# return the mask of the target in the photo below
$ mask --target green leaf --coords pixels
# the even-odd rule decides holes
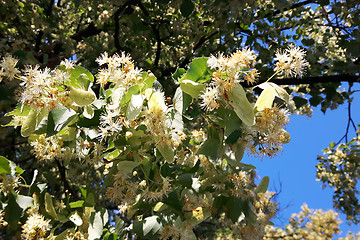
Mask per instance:
[[[158,145],[157,148],[159,150],[161,154],[168,163],[172,163],[174,160],[174,152],[170,146],[166,145]]]
[[[179,175],[177,179],[180,184],[185,187],[191,189],[192,184],[193,182],[192,178],[192,174],[188,173],[184,173],[184,174]]]
[[[175,92],[173,100],[174,104],[174,108],[181,114],[183,114],[189,106],[192,100],[192,98],[187,94],[182,91],[181,87],[178,87]]]
[[[204,155],[212,157],[217,155],[217,152],[219,148],[220,144],[218,139],[213,138],[209,138],[201,145],[199,150],[198,150],[197,154],[204,154]]]
[[[80,200],[78,201],[69,203],[69,205],[71,208],[75,208],[82,207],[85,201],[84,200]]]
[[[254,113],[253,108],[247,99],[245,91],[239,83],[234,83],[231,92],[227,92],[228,97],[229,99],[229,103],[233,108],[233,109],[238,116],[243,122],[245,124],[248,126],[253,126],[255,123],[255,117]]]
[[[205,88],[206,86],[203,84],[197,83],[193,81],[187,79],[180,81],[180,86],[182,91],[190,95],[192,98],[197,99],[202,92]]]
[[[186,71],[184,68],[178,68],[174,74],[172,76],[173,80],[177,83],[181,77]]]
[[[267,176],[263,177],[263,178],[255,190],[255,192],[256,194],[261,193],[265,193],[267,191],[270,179],[268,176]]]
[[[315,107],[321,103],[323,99],[321,96],[316,95],[314,96],[309,99],[309,103],[313,106],[315,106]]]
[[[356,57],[360,56],[360,41],[358,40],[352,40],[348,42],[350,43],[349,44],[346,50],[348,54],[355,57],[356,55]]]
[[[79,106],[87,106],[94,102],[97,99],[95,94],[91,89],[87,90],[83,90],[78,88],[71,87],[69,96],[73,102]]]
[[[156,212],[160,212],[165,210],[168,209],[168,206],[162,202],[158,202],[154,207],[154,211]]]
[[[23,210],[18,204],[16,200],[17,198],[13,192],[10,192],[8,195],[8,203],[5,209],[5,219],[9,224],[10,225],[17,225],[18,222],[22,215],[23,211]]]
[[[266,108],[272,108],[272,105],[276,95],[276,92],[274,88],[270,87],[265,89],[264,89],[257,100],[254,108],[260,111],[264,110]]]
[[[311,46],[315,44],[315,40],[311,38],[309,39],[302,39],[302,41],[301,41],[304,45],[305,46]]]
[[[87,196],[86,197],[84,204],[84,206],[91,207],[95,206],[96,201],[95,198],[94,194],[93,192],[89,192]]]
[[[236,144],[233,145],[233,150],[235,154],[235,159],[240,162],[242,159],[246,149],[244,142],[240,140],[241,141],[237,141]]]
[[[45,209],[48,214],[55,219],[57,219],[58,218],[52,201],[51,195],[48,193],[46,193],[45,196]]]
[[[11,174],[11,168],[9,162],[10,161],[6,158],[2,156],[0,156],[0,174],[4,173],[7,174]]]
[[[115,233],[119,234],[120,236],[124,228],[125,223],[119,216],[115,215]]]
[[[225,130],[224,135],[228,137],[230,137],[228,136],[234,132],[234,131],[241,130],[241,126],[242,122],[239,118],[235,112],[229,109],[220,108],[217,110],[224,109],[225,111],[223,116],[225,126]]]
[[[236,160],[236,161],[228,157],[229,158],[226,158],[227,163],[231,165],[232,166],[241,168],[246,171],[249,170],[256,169],[256,167],[252,165],[248,164],[245,164],[239,161],[242,159],[238,160]]]
[[[209,209],[201,207],[197,207],[197,208],[191,211],[192,212],[187,212],[185,213],[185,217],[189,223],[193,226],[195,226],[197,225],[211,216],[211,212]]]
[[[35,131],[36,127],[36,121],[38,112],[37,108],[32,107],[30,111],[22,125],[21,130],[21,134],[23,137],[27,137]]]
[[[31,107],[29,106],[24,106],[20,104],[12,111],[5,114],[7,115],[4,116],[27,116],[29,113],[31,109]]]
[[[128,90],[122,97],[120,103],[120,105],[123,105],[127,103],[131,100],[133,94],[137,94],[141,91],[142,87],[140,84],[136,84],[138,85],[131,86]]]
[[[290,99],[289,95],[285,89],[281,87],[274,83],[270,82],[266,82],[259,85],[257,86],[263,89],[272,88],[275,90],[276,96],[277,97],[283,100],[287,103],[289,103],[289,99]]]
[[[128,174],[132,173],[134,168],[140,165],[140,163],[139,162],[127,161],[122,161],[118,163],[117,166],[118,171],[120,171],[124,173],[124,174]]]
[[[226,138],[225,143],[228,144],[235,144],[239,138],[242,134],[242,131],[239,129],[234,131]]]
[[[80,226],[83,224],[82,218],[80,216],[76,210],[74,213],[70,215],[69,220],[73,222],[75,225]]]
[[[143,91],[148,88],[152,88],[153,84],[156,79],[155,75],[150,71],[146,72],[142,72],[141,75],[141,76],[143,79],[143,83],[145,83],[145,87],[144,85],[142,89]]]
[[[297,108],[299,108],[307,104],[308,103],[307,99],[301,98],[303,97],[295,96],[294,95],[293,99]]]
[[[163,202],[163,203],[172,208],[172,210],[180,216],[184,215],[183,214],[181,210],[183,206],[183,202],[181,201],[180,200],[178,195],[176,191],[172,191],[167,197],[162,200]]]
[[[84,68],[80,66],[74,66],[74,68],[70,70],[70,75],[71,73],[70,79],[70,83],[69,83],[71,87],[79,88],[81,89],[88,90],[91,82],[94,82],[94,77],[91,72]],[[59,66],[58,68],[64,71],[66,71],[64,66]]]
[[[88,105],[89,106],[85,106],[84,108],[83,115],[85,118],[92,119],[94,116],[94,109],[92,107]]]
[[[208,58],[206,57],[199,57],[201,58],[196,58],[189,64],[189,68],[185,74],[183,74],[180,80],[180,82],[183,80],[187,79],[198,83],[202,83],[207,81],[211,79],[211,76],[207,66],[207,62]]]
[[[154,236],[159,230],[162,226],[162,225],[159,220],[159,217],[157,216],[150,216],[141,221],[134,222],[133,225],[133,232],[137,235],[142,238],[149,239],[154,239]]]
[[[24,210],[25,210],[29,207],[31,207],[34,203],[34,201],[32,197],[22,195],[18,195],[16,201],[20,207]]]
[[[100,211],[96,212],[92,212],[90,219],[90,222],[88,230],[89,238],[87,239],[92,240],[94,240],[100,238],[102,234],[104,225],[106,224],[107,220],[105,214],[107,214],[107,212],[105,213],[103,213]]]
[[[156,216],[151,216],[146,218],[145,218],[143,226],[143,232],[144,236],[150,233],[155,234],[162,226],[158,218],[160,217]]]
[[[103,111],[99,110],[95,110],[94,113],[94,117],[92,119],[88,119],[82,116],[81,115],[76,123],[78,125],[76,126],[88,128],[94,127],[98,127],[100,123],[100,119],[99,121],[100,116]]]
[[[184,17],[189,17],[194,10],[195,6],[192,1],[193,0],[183,0],[181,5],[180,7],[180,11]]]
[[[76,113],[74,110],[66,108],[65,106],[59,105],[58,107],[52,110],[49,114],[47,126],[47,137],[52,136],[59,132],[69,123],[76,117]]]
[[[136,119],[140,113],[142,109],[144,98],[145,100],[145,96],[140,94],[138,95],[133,94],[129,103],[126,111],[126,115],[128,120],[132,121]]]
[[[229,217],[234,223],[237,222],[241,222],[245,217],[244,211],[246,207],[246,202],[238,198],[231,197],[227,202],[225,206],[225,210],[227,217]]]

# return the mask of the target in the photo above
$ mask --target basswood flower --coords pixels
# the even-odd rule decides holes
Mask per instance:
[[[51,220],[45,220],[43,216],[41,214],[37,213],[32,213],[27,219],[26,223],[22,226],[23,230],[22,231],[21,238],[24,240],[42,240],[50,229],[51,228],[50,221]]]
[[[201,107],[207,111],[212,111],[220,106],[217,102],[217,100],[219,97],[219,95],[218,88],[209,86],[205,90],[200,96],[200,97],[202,100],[200,107]]]
[[[274,60],[276,60],[276,66],[274,70],[279,73],[283,73],[285,77],[303,77],[304,74],[306,70],[309,65],[305,58],[305,51],[300,48],[301,47],[296,47],[292,45],[293,46],[289,46],[286,50],[282,51],[281,50],[277,50]]]
[[[11,80],[13,80],[14,76],[20,72],[16,67],[17,64],[19,60],[11,56],[7,56],[3,57],[0,63],[0,69],[1,67],[0,74],[0,83],[2,80],[2,76],[6,76],[7,77]]]

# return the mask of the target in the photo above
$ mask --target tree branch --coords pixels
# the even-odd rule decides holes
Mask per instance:
[[[64,188],[70,195],[76,199],[78,198],[76,194],[72,189],[70,186],[70,185],[66,178],[66,171],[65,173],[66,168],[61,164],[59,160],[55,158],[55,161],[58,167],[60,175],[61,180],[63,183]]]
[[[71,38],[78,42],[82,40],[84,38],[92,36],[97,34],[101,32],[101,30],[100,30],[95,26],[94,22],[91,22],[85,29],[80,31],[76,33],[69,37]]]
[[[312,77],[296,78],[288,78],[276,79],[272,79],[269,81],[275,83],[278,85],[290,85],[309,84],[321,83],[338,82],[347,82],[352,83],[356,82],[360,83],[360,76],[351,75],[345,74],[340,74],[342,75],[321,76]],[[250,84],[246,83],[241,83],[243,87],[253,87],[262,83],[266,81],[262,81],[254,83]]]
[[[357,137],[358,136],[357,131],[357,130],[356,126],[352,118],[351,113],[351,99],[348,99],[348,120],[346,130],[344,135],[336,144],[336,145],[340,144],[343,139],[345,139],[345,143],[348,143],[348,137],[350,126],[352,126]],[[349,92],[351,92],[351,88],[352,86],[350,84],[348,91]]]
[[[116,48],[118,52],[122,51],[123,49],[120,45],[119,36],[120,30],[119,19],[120,21],[120,16],[125,10],[125,9],[133,3],[134,2],[130,0],[130,1],[125,2],[122,6],[120,6],[118,10],[115,12],[114,17],[114,33],[113,38],[114,36],[114,43]]]
[[[155,24],[150,22],[151,23],[147,23],[151,28],[152,29],[156,39],[156,41],[157,46],[156,53],[154,62],[154,66],[157,67],[158,67],[159,61],[160,60],[161,48],[162,38],[161,40],[159,29]],[[143,13],[147,16],[149,16],[149,12],[147,10],[141,2],[141,1],[136,0],[137,4]]]
[[[51,0],[49,5],[45,12],[45,14],[48,18],[51,14],[52,10],[55,0]]]
[[[208,40],[214,36],[218,33],[219,33],[219,31],[215,31],[215,32],[211,34],[208,36],[202,36],[198,42],[197,42],[193,48],[192,52],[194,52],[198,49]],[[190,62],[191,58],[192,57],[187,56],[180,64],[179,67],[182,68],[183,68]]]
[[[299,7],[305,6],[305,5],[313,3],[317,3],[317,0],[305,0],[307,1],[300,2],[290,6],[291,7],[287,7],[281,10],[277,10],[272,12],[265,15],[264,18],[267,18],[269,16],[274,16],[283,12],[290,10],[295,9]],[[258,17],[254,18],[256,19],[260,18]]]

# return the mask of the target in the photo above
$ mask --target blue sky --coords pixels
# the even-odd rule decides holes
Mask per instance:
[[[321,150],[327,147],[331,141],[337,142],[345,133],[348,118],[347,111],[347,104],[343,104],[336,110],[328,110],[325,115],[321,112],[319,108],[315,109],[311,118],[299,115],[291,115],[287,130],[291,135],[291,143],[284,145],[283,153],[272,159],[265,159],[262,161],[252,158],[244,157],[242,162],[256,165],[259,177],[268,176],[270,177],[269,191],[278,191],[281,183],[281,192],[278,199],[281,209],[278,218],[273,221],[277,226],[283,226],[288,223],[288,219],[292,214],[301,211],[301,207],[303,203],[307,203],[310,209],[332,209],[332,196],[333,190],[328,187],[324,189],[321,188],[322,183],[315,181],[317,157],[317,155],[323,154]],[[352,106],[352,117],[356,124],[360,124],[360,93],[355,93],[355,97]],[[343,214],[339,216],[343,222],[340,226],[344,237],[349,229],[355,232],[360,232],[360,225],[356,226],[350,226],[346,224],[346,218]],[[355,132],[351,132],[350,139],[355,136]],[[354,85],[353,89],[359,89],[359,85]]]

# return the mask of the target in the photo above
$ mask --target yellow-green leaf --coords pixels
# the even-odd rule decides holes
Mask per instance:
[[[168,206],[162,202],[158,202],[154,207],[154,211],[156,212],[160,212],[168,208]]]
[[[198,83],[187,79],[180,81],[180,87],[182,91],[190,95],[192,98],[197,99],[201,93],[205,88],[206,86],[203,84]]]
[[[45,209],[48,214],[55,219],[57,219],[58,218],[54,207],[53,204],[51,196],[49,193],[46,193],[45,196]]]
[[[246,96],[246,94],[242,86],[238,83],[234,83],[232,88],[231,91],[227,92],[229,103],[232,107],[235,112],[242,121],[242,122],[248,126],[253,126],[255,123],[255,117],[254,113],[253,108],[248,100]]]
[[[36,108],[31,108],[31,109],[24,122],[21,128],[21,134],[23,137],[27,137],[32,133],[34,132],[36,128],[37,110]]]
[[[69,96],[73,102],[74,101],[77,105],[82,106],[86,106],[92,103],[96,100],[96,95],[90,88],[89,91],[83,90],[77,88],[71,87]]]
[[[262,111],[265,108],[271,108],[276,95],[276,92],[274,88],[270,87],[265,89],[264,89],[257,100],[254,108],[258,110],[258,111]]]
[[[166,145],[161,145],[157,146],[157,147],[161,154],[168,163],[172,163],[174,160],[174,152],[171,148],[170,146]]]

